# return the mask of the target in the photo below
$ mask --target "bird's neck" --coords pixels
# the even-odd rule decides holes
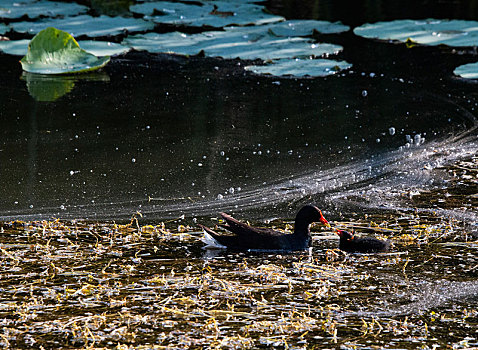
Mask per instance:
[[[301,221],[297,221],[295,222],[294,231],[294,235],[299,236],[303,236],[308,237],[310,236],[310,232],[309,228],[310,224],[309,222]]]

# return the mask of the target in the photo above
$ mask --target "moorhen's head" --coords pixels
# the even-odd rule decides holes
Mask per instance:
[[[299,211],[296,218],[296,222],[304,222],[309,223],[316,222],[320,222],[324,225],[328,227],[330,227],[330,225],[326,219],[324,217],[321,211],[316,206],[310,205],[306,205]]]
[[[349,241],[353,240],[354,236],[354,234],[350,232],[343,230],[336,230],[337,235],[340,237],[340,240]]]

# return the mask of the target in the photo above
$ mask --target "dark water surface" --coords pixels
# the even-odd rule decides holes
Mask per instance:
[[[0,54],[0,279],[0,346],[7,348],[95,348],[142,349],[275,348],[280,349],[351,348],[461,348],[478,347],[478,247],[475,241],[477,228],[477,83],[453,77],[454,67],[477,60],[476,50],[439,47],[414,47],[366,40],[349,33],[315,38],[345,46],[339,58],[354,64],[351,70],[332,77],[311,79],[259,77],[243,71],[241,61],[133,53],[114,58],[102,73],[42,81],[22,73],[17,57]],[[340,253],[335,233],[315,227],[312,251],[293,253],[244,253],[203,249],[195,219],[212,226],[211,216],[222,210],[260,224],[285,228],[290,222],[266,220],[291,218],[302,204],[315,202],[336,227],[354,228],[360,233],[390,237],[396,245],[390,254],[357,255]],[[289,18],[340,20],[353,27],[364,23],[399,18],[455,18],[478,19],[478,8],[473,1],[430,2],[344,1],[269,1],[268,8]],[[61,96],[55,102],[43,102],[46,83]],[[106,224],[128,220],[137,211],[142,213],[128,225]],[[46,220],[27,223],[8,220]],[[82,219],[104,222],[95,225]],[[46,221],[56,217],[69,221]]]
[[[40,102],[31,97],[16,57],[0,56],[2,68],[0,169],[3,185],[0,189],[0,218],[46,218],[50,217],[102,219],[125,219],[139,209],[148,219],[185,216],[211,215],[221,209],[240,211],[251,209],[260,217],[280,215],[292,216],[298,206],[290,204],[310,197],[332,214],[352,192],[378,197],[368,204],[372,207],[380,206],[382,194],[395,192],[399,195],[416,189],[445,186],[443,180],[433,169],[457,159],[474,155],[476,148],[476,85],[453,77],[452,70],[456,66],[472,59],[466,50],[461,56],[443,48],[407,48],[403,45],[372,42],[358,38],[350,32],[326,39],[342,44],[345,48],[341,56],[355,65],[351,71],[329,78],[306,79],[259,77],[243,72],[240,61],[196,58],[179,58],[133,53],[114,59],[104,72],[81,79],[67,78],[71,91],[54,102]]]

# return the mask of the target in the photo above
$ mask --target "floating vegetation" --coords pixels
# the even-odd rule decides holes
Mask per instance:
[[[468,346],[477,346],[476,341],[467,337],[478,324],[477,303],[470,298],[477,286],[474,279],[478,258],[476,243],[461,241],[460,245],[438,245],[432,242],[408,245],[399,244],[391,254],[350,255],[337,251],[337,239],[316,240],[311,253],[282,254],[210,252],[201,248],[200,233],[194,228],[178,221],[142,225],[139,216],[134,216],[128,224],[104,224],[75,221],[4,222],[0,227],[0,294],[1,344],[5,347],[80,347],[157,348],[247,348],[264,346],[272,348],[319,346],[384,346],[391,343],[407,348],[411,337],[420,339],[420,343],[429,347],[454,346],[466,340]],[[374,222],[335,223],[362,231],[372,230],[392,238],[440,223],[440,219],[407,215]],[[461,226],[454,226],[455,233],[462,232]],[[456,238],[452,235],[444,238],[448,242]],[[277,226],[286,227],[287,223],[277,222]]]
[[[206,26],[221,28],[230,25],[258,25],[286,20],[282,17],[265,12],[263,6],[250,3],[223,1],[186,3],[162,1],[138,3],[130,7],[131,12],[145,15],[155,23],[195,26],[197,27]]]
[[[301,57],[319,57],[325,55],[335,54],[343,50],[340,45],[315,43],[308,39],[299,37],[278,37],[265,32],[249,34],[244,34],[241,30],[232,29],[225,31],[218,31],[195,34],[187,34],[176,32],[163,34],[151,33],[129,36],[123,41],[123,45],[127,45],[137,50],[146,50],[150,52],[157,52],[172,53],[184,55],[195,55],[202,52],[209,57],[236,58],[251,60],[259,59],[266,60]]]
[[[8,31],[11,30],[9,29],[11,28],[6,25],[2,23],[0,23],[0,34],[4,34]]]
[[[333,69],[323,67],[328,63],[323,60],[315,62],[298,61],[294,58],[311,58],[327,56],[336,54],[342,50],[342,46],[326,43],[318,43],[303,36],[309,36],[316,32],[327,34],[344,32],[351,28],[338,22],[307,20],[294,20],[286,21],[283,17],[270,14],[266,11],[264,6],[248,1],[237,2],[225,1],[201,1],[189,3],[161,1],[140,3],[130,6],[130,11],[144,18],[136,18],[116,16],[112,17],[102,15],[98,17],[82,14],[86,8],[82,5],[57,3],[42,0],[34,3],[36,7],[30,12],[31,3],[22,3],[17,8],[13,2],[7,6],[15,7],[15,13],[10,16],[20,17],[21,11],[27,11],[31,18],[44,17],[35,21],[13,22],[8,26],[0,27],[0,33],[12,30],[19,33],[36,34],[47,27],[55,27],[70,33],[74,36],[100,37],[121,35],[126,33],[145,32],[153,30],[156,23],[179,26],[219,28],[224,30],[189,34],[178,32],[159,33],[151,32],[144,34],[127,36],[122,45],[109,43],[106,50],[101,42],[89,43],[90,50],[97,54],[98,50],[103,55],[108,55],[125,53],[131,48],[156,53],[167,53],[187,56],[201,54],[211,57],[221,57],[226,59],[263,60],[273,60],[288,59],[289,61],[274,62],[262,73],[284,75],[309,76],[313,77],[330,75],[343,65],[349,67],[349,63],[337,63],[332,60],[329,64]],[[25,41],[0,42],[0,50],[8,54],[17,55],[22,54]],[[258,67],[251,69],[259,73],[266,68]]]
[[[83,40],[79,40],[78,45],[84,50],[96,56],[112,56],[126,53],[131,49],[129,48],[117,43],[103,41]],[[20,40],[12,40],[0,41],[0,50],[7,54],[21,56],[25,55],[27,53],[30,40],[26,39]]]
[[[398,20],[386,22],[379,22],[371,24],[368,23],[358,27],[353,30],[355,34],[362,37],[375,39],[397,41],[410,44],[443,45],[457,47],[476,46],[478,35],[478,22],[474,21],[458,20],[447,20],[425,19],[423,20]]]
[[[23,40],[8,40],[0,41],[0,50],[5,53],[8,54],[12,55],[21,56],[25,55],[28,51],[28,44],[29,44],[31,40],[25,39],[21,39]]]
[[[20,33],[36,34],[48,27],[54,27],[70,33],[76,37],[84,35],[90,37],[94,37],[109,36],[121,34],[125,31],[132,32],[139,32],[153,29],[154,23],[142,19],[121,17],[117,16],[113,17],[103,15],[98,17],[94,17],[87,15],[79,15],[79,16],[60,18],[47,18],[31,22],[15,22],[10,24],[13,30]]]
[[[0,8],[0,18],[9,19],[21,18],[21,17],[26,16],[31,19],[34,19],[40,17],[48,17],[69,16],[78,15],[87,12],[88,7],[74,3],[65,3],[45,0],[33,1],[26,0],[20,1],[2,0]]]
[[[338,61],[326,59],[282,59],[269,62],[262,66],[255,65],[251,66],[247,66],[244,68],[257,74],[267,74],[275,76],[289,76],[304,77],[302,76],[319,77],[326,76],[335,74],[342,70],[349,69],[352,65],[344,61]]]
[[[459,208],[465,211],[474,209],[478,207],[478,197],[477,193],[478,179],[478,157],[471,157],[473,158],[459,161],[452,165],[444,169],[438,169],[442,171],[446,170],[450,177],[447,181],[447,187],[444,189],[438,189],[414,193],[412,200],[414,205],[427,208],[441,208],[446,209]]]
[[[477,79],[478,77],[478,62],[474,62],[476,63],[471,63],[459,66],[452,72],[456,75],[466,79]]]
[[[94,55],[83,50],[69,33],[50,27],[37,34],[31,41],[28,46],[28,53],[20,60],[23,70],[31,73],[44,74],[63,74],[87,72],[96,70],[105,66],[110,60],[109,56],[99,58]]]

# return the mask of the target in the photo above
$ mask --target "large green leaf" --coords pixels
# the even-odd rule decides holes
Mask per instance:
[[[54,27],[65,31],[77,37],[84,35],[91,37],[107,36],[120,34],[125,31],[132,32],[137,32],[146,31],[154,28],[154,23],[135,18],[116,17],[104,16],[94,17],[87,15],[82,15],[73,17],[49,19],[44,19],[33,22],[20,22],[10,23],[13,30],[20,33],[38,33],[46,27]]]
[[[107,64],[110,58],[108,56],[99,58],[81,49],[75,39],[69,34],[63,31],[51,27],[42,31],[33,38],[29,45],[27,55],[22,58],[21,63],[24,70],[31,73],[48,74],[58,74],[77,73],[90,71],[98,69]]]
[[[305,76],[316,77],[321,77],[335,74],[340,71],[351,67],[352,65],[344,61],[338,61],[326,59],[280,59],[282,60],[273,61],[261,66],[255,65],[245,67],[246,70],[251,71],[257,74],[266,74],[276,76],[290,76],[301,77]]]
[[[462,65],[458,67],[454,70],[454,74],[463,78],[470,79],[478,79],[478,62],[474,63],[473,63]]]
[[[365,24],[354,29],[355,34],[363,37],[384,40],[394,40],[404,42],[410,41],[419,44],[434,45],[438,45],[442,44],[450,46],[478,46],[478,21],[452,20],[445,20],[427,19],[425,20],[398,20],[387,22],[380,22],[372,24]]]
[[[6,18],[10,19],[19,18],[23,16],[27,16],[32,19],[42,16],[45,17],[68,16],[76,15],[82,13],[84,13],[89,9],[85,6],[74,3],[66,3],[42,0],[36,1],[27,1],[29,2],[1,0],[0,3],[0,18]]]
[[[336,54],[342,50],[341,46],[330,44],[314,43],[307,39],[297,37],[287,38],[274,36],[266,31],[251,34],[243,33],[240,29],[231,31],[215,31],[189,35],[177,32],[162,34],[152,33],[127,37],[123,43],[132,47],[137,50],[145,50],[151,52],[157,52],[174,53],[184,55],[193,55],[203,52],[209,57],[237,58],[254,60],[259,59],[265,60],[272,59],[303,57],[319,57],[328,54]]]
[[[266,13],[263,6],[250,3],[227,1],[220,1],[196,3],[183,3],[163,1],[156,1],[139,4],[131,6],[130,11],[149,16],[150,19],[157,23],[194,26],[210,26],[219,28],[229,25],[245,25],[254,24],[258,25],[267,23],[271,23],[284,20],[283,17]]]

